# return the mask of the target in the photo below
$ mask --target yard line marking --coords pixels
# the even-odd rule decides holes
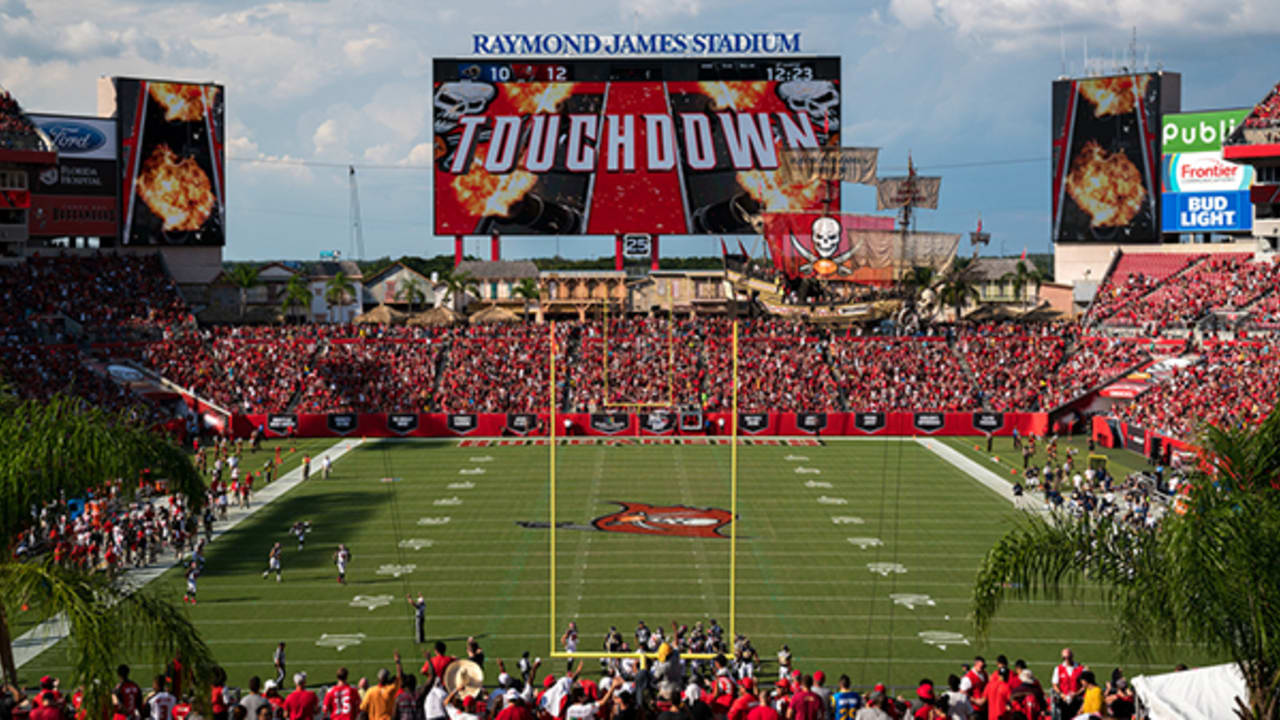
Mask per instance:
[[[916,442],[979,483],[991,490],[1018,508],[1031,511],[1037,509],[1041,504],[1030,498],[1025,499],[1014,496],[1011,484],[1004,479],[958,451],[934,438],[917,438]]]
[[[808,456],[801,455],[789,454],[784,458],[786,461],[797,462],[807,461],[809,460]]]
[[[917,605],[922,606],[934,607],[938,604],[928,594],[902,593],[894,593],[889,596],[894,603],[905,607],[910,610],[914,610]]]
[[[830,497],[824,495],[817,498],[818,503],[826,505],[844,505],[848,504],[848,500],[844,498]]]
[[[319,639],[315,641],[315,646],[326,647],[333,647],[340,652],[347,647],[361,644],[366,637],[365,633],[345,634],[332,634],[324,633]]]
[[[457,496],[446,498],[439,498],[434,501],[433,505],[438,506],[459,506],[463,504],[463,501]]]
[[[833,485],[830,482],[809,480],[804,483],[804,486],[808,488],[815,488],[832,489]]]
[[[873,537],[848,537],[847,541],[851,544],[856,546],[860,549],[865,550],[872,547],[879,547],[885,545],[881,539]]]
[[[908,572],[906,567],[898,563],[876,562],[866,564],[868,570],[886,577],[892,574],[904,574]]]
[[[355,595],[349,604],[350,607],[363,607],[370,611],[374,610],[378,607],[386,606],[390,604],[393,598],[391,595],[384,594],[380,595]]]
[[[969,640],[963,635],[955,632],[939,631],[922,631],[917,635],[925,644],[937,646],[940,650],[945,651],[948,645],[970,645]]]
[[[443,517],[422,517],[417,521],[417,525],[422,526],[435,526],[449,523],[451,518],[448,515]]]
[[[864,524],[863,518],[854,516],[833,516],[832,519],[833,524],[841,525],[844,524],[851,524],[860,525]]]
[[[391,563],[381,565],[375,574],[382,575],[390,575],[398,579],[403,575],[412,574],[416,569],[416,564],[396,564]]]
[[[479,467],[467,469],[460,469],[458,473],[460,475],[481,475],[486,474],[486,469]]]
[[[64,614],[60,613],[51,617],[14,640],[12,644],[15,667],[20,668],[68,636],[70,629]],[[219,522],[212,534],[212,540],[216,541],[243,521],[302,483],[302,465],[263,487],[252,495],[252,500],[257,502],[248,508],[229,508],[227,520]],[[180,564],[180,560],[170,560],[166,558],[144,568],[127,570],[122,577],[122,584],[128,587],[139,588],[156,579],[172,567]],[[313,457],[313,461],[319,466],[327,456],[331,461],[336,461],[348,452],[363,443],[364,439],[343,439]]]
[[[446,489],[463,490],[475,489],[475,483],[468,481],[463,482],[458,482],[450,483]]]
[[[470,462],[490,462],[494,459],[490,456],[471,456],[469,459]]]
[[[821,474],[821,469],[801,466],[794,469],[795,474]]]
[[[417,551],[426,547],[430,547],[434,544],[434,540],[418,538],[410,538],[402,540],[398,543],[398,547]],[[369,555],[366,557],[393,557],[397,554],[383,554],[381,555]]]

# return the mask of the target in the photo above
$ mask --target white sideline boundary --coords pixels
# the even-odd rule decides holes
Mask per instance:
[[[68,636],[69,628],[64,615],[60,612],[13,640],[12,644],[15,666],[19,669]],[[229,506],[226,520],[216,523],[211,539],[211,543],[270,503],[302,483],[302,467],[299,466],[255,493],[252,498],[255,502],[247,509]],[[173,560],[160,560],[150,565],[126,571],[122,577],[123,584],[133,588],[139,588],[154,580],[179,563]],[[328,457],[334,462],[362,443],[364,439],[342,439],[313,458],[313,478],[318,476],[324,458]]]
[[[1013,494],[1012,485],[1005,479],[954,449],[934,438],[916,438],[916,442],[993,492],[1011,503],[1015,508],[1034,512],[1039,511],[1040,504],[1033,498],[1029,498],[1025,495],[1020,499]]]

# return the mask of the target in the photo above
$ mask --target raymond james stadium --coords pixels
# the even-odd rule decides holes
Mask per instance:
[[[88,72],[43,80],[20,47],[0,48],[0,720],[1070,720],[1071,718],[1280,718],[1280,87],[1264,77],[1224,104],[1215,78],[1198,78],[1142,60],[1047,73],[1017,97],[1042,158],[974,158],[956,143],[890,130],[859,96],[869,61],[794,32],[476,34],[418,47],[413,72],[385,70],[420,135],[398,157],[325,146],[319,111],[296,109],[267,90],[287,81],[266,65],[239,88],[217,65],[95,62]],[[1034,208],[1004,205],[973,168],[1035,170]],[[416,251],[393,259],[389,199],[411,197]],[[295,124],[308,137],[300,154],[282,143]],[[234,186],[263,166],[272,185]]]

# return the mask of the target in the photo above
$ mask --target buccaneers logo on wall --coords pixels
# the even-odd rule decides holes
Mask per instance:
[[[812,252],[802,244],[793,232],[789,235],[794,251],[806,261],[798,268],[803,275],[813,273],[823,277],[834,275],[850,275],[853,271],[850,262],[857,251],[857,245],[840,252],[842,229],[839,220],[828,216],[821,216],[813,221],[810,235],[813,248]]]
[[[655,535],[708,538],[725,538],[719,531],[731,521],[731,514],[726,510],[715,508],[697,508],[679,505],[673,506],[657,506],[636,502],[617,502],[623,508],[611,514],[594,519],[591,523],[598,529],[604,531]]]

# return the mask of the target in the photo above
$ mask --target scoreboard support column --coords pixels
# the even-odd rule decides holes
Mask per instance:
[[[651,236],[650,243],[651,264],[650,267],[651,271],[655,271],[659,270],[659,235],[655,234]]]
[[[615,235],[615,260],[614,267],[615,271],[622,271],[624,268],[624,242],[622,233]]]
[[[501,243],[499,234],[495,233],[491,237],[491,259],[494,263],[500,261],[501,257]]]
[[[464,260],[464,235],[454,235],[454,269],[456,270]]]

